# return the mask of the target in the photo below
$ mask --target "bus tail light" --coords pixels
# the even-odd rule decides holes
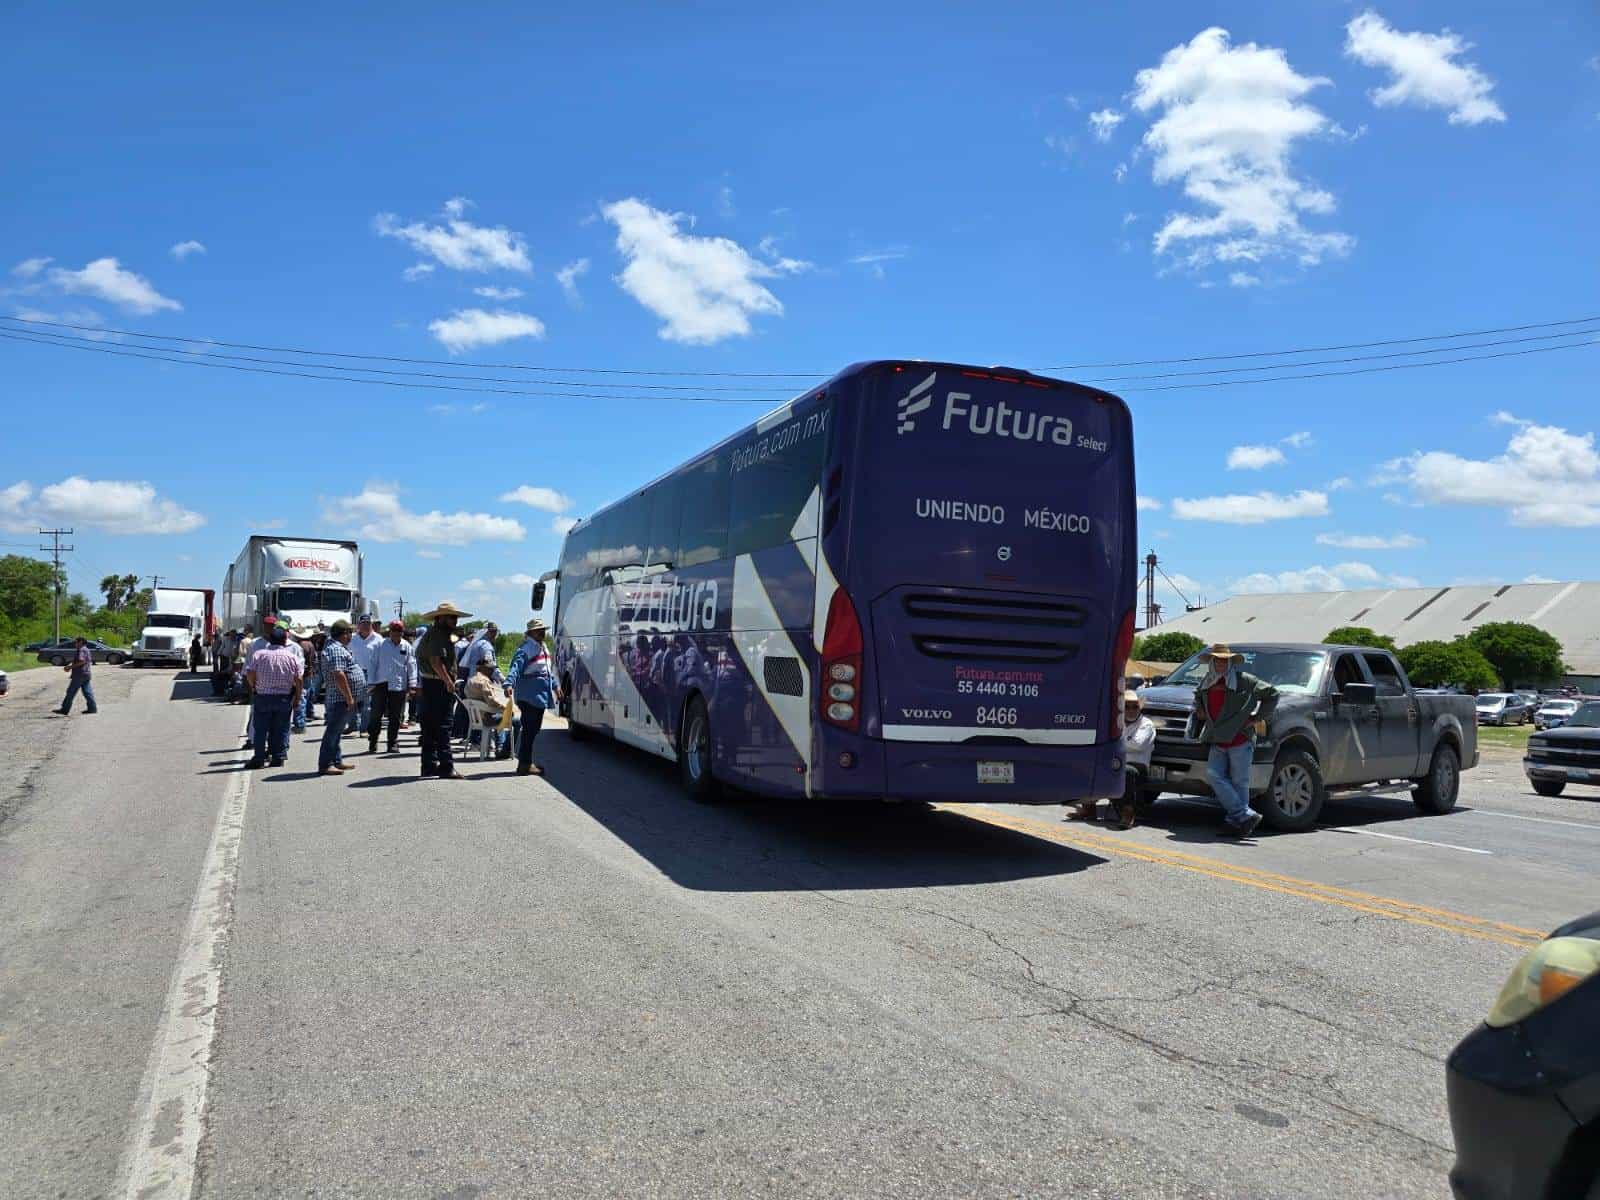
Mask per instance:
[[[830,723],[853,732],[860,730],[860,692],[863,657],[863,636],[854,607],[846,591],[841,586],[834,593],[830,601],[824,632],[821,660],[822,685],[819,697],[820,714]]]
[[[1121,621],[1114,646],[1111,665],[1108,739],[1120,738],[1123,731],[1123,700],[1127,662],[1131,654],[1134,637],[1134,610],[1130,608]]]

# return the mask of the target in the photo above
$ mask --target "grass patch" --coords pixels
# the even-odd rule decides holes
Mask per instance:
[[[1529,737],[1535,730],[1533,724],[1515,726],[1481,726],[1478,730],[1479,743],[1486,746],[1496,746],[1517,749],[1525,749]]]
[[[0,650],[0,670],[13,674],[29,669],[45,667],[50,664],[38,662],[36,653],[25,653],[15,650]]]

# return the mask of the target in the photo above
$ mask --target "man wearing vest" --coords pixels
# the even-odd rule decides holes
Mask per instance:
[[[1189,734],[1209,747],[1207,778],[1225,813],[1224,831],[1231,836],[1247,837],[1263,819],[1249,807],[1249,775],[1256,737],[1266,734],[1266,722],[1277,705],[1277,689],[1241,669],[1246,658],[1220,643],[1207,650],[1208,672],[1196,689]]]

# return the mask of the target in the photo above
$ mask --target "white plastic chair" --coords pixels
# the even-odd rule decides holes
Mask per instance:
[[[472,735],[475,730],[480,732],[478,754],[480,762],[488,759],[494,754],[494,745],[498,739],[498,725],[501,710],[493,707],[481,701],[463,698],[462,702],[468,712],[468,728],[465,744],[470,749]]]

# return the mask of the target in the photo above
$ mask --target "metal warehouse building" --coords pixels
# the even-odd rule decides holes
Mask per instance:
[[[1334,627],[1360,625],[1392,638],[1400,646],[1427,640],[1450,641],[1484,623],[1504,621],[1526,622],[1544,630],[1560,640],[1569,669],[1567,681],[1592,692],[1600,687],[1600,582],[1568,582],[1237,596],[1160,624],[1155,632],[1187,632],[1208,642],[1320,642]]]

